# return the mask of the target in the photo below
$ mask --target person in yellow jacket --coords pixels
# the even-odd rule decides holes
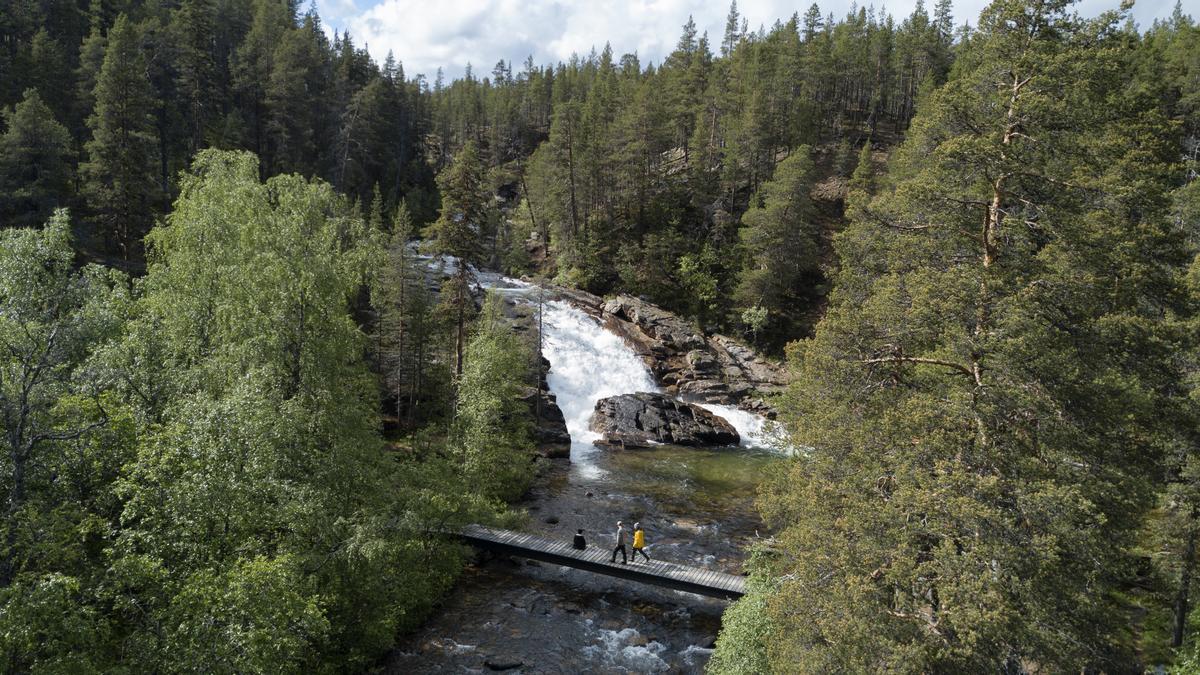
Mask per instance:
[[[645,534],[639,523],[635,523],[633,527],[633,535],[632,552],[631,557],[632,561],[636,561],[636,557],[639,552],[648,563],[650,559],[644,550],[645,544]]]

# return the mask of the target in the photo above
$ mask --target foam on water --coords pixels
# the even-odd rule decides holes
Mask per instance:
[[[730,405],[703,403],[696,403],[701,407],[725,419],[736,429],[741,439],[740,445],[748,447],[763,447],[762,443],[764,430],[767,421],[762,417]]]
[[[711,657],[714,650],[696,645],[690,645],[680,653],[684,663],[690,666],[700,665],[706,663]]]
[[[597,638],[598,644],[585,647],[581,652],[590,660],[599,661],[609,669],[619,672],[660,672],[670,670],[670,665],[659,656],[667,650],[666,646],[656,641],[640,641],[645,644],[629,644],[638,641],[640,634],[635,628],[626,628],[619,631],[607,630],[599,630]]]
[[[744,447],[773,449],[786,452],[790,450],[785,434],[781,425],[756,414],[738,408],[730,405],[703,403],[698,403],[696,404],[725,419],[738,431],[740,438],[740,445]]]
[[[547,381],[563,414],[572,440],[571,460],[586,477],[595,477],[602,474],[593,461],[597,449],[591,443],[600,436],[589,429],[589,424],[596,402],[602,398],[627,393],[659,390],[646,366],[618,336],[604,328],[590,316],[562,301],[547,301],[544,306],[543,353],[551,365]]]

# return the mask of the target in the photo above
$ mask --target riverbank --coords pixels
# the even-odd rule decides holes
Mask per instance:
[[[761,435],[747,432],[742,447],[685,448],[663,445],[632,451],[596,447],[589,423],[596,401],[607,396],[662,389],[636,343],[572,303],[550,299],[544,303],[543,354],[551,365],[545,382],[563,415],[570,438],[569,460],[544,460],[536,484],[514,508],[528,513],[527,532],[568,542],[581,527],[591,545],[609,549],[616,520],[643,522],[650,557],[740,574],[745,551],[762,529],[753,503],[758,483],[780,455],[754,446]],[[509,665],[512,672],[701,672],[719,628],[724,602],[574,570],[510,558],[479,555],[423,627],[402,639],[386,661],[384,672],[484,672]],[[504,295],[514,315],[529,324],[537,290],[524,283],[492,275],[483,282]],[[740,431],[761,427],[762,420],[733,406],[705,405],[719,414],[729,414]]]
[[[511,672],[532,673],[593,672],[702,672],[720,624],[725,602],[532,561],[481,555],[463,574],[458,584],[423,628],[403,639],[390,655],[384,673],[488,672],[488,666],[523,664]],[[752,508],[756,478],[773,460],[761,452],[673,448],[665,446],[646,451],[606,453],[595,460],[595,471],[584,472],[562,460],[554,461],[521,505],[530,515],[527,531],[567,540],[577,527],[584,528],[591,546],[610,547],[612,522],[640,518],[647,529],[651,557],[739,573],[745,549],[762,526]]]

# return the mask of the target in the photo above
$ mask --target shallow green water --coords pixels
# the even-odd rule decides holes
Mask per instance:
[[[604,483],[620,485],[620,491],[644,495],[654,501],[663,512],[676,516],[710,519],[741,519],[751,515],[758,486],[771,466],[784,460],[776,454],[742,448],[720,449],[660,446],[644,450],[618,450],[605,453],[595,464],[607,472]]]

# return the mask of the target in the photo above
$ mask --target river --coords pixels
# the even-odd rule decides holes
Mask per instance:
[[[520,505],[530,513],[529,531],[568,541],[577,528],[583,528],[590,545],[611,548],[615,521],[641,522],[647,533],[647,551],[651,557],[739,574],[745,547],[757,536],[762,525],[753,508],[756,486],[778,456],[761,418],[727,406],[704,406],[729,420],[744,438],[741,448],[682,448],[664,445],[647,450],[617,451],[595,447],[588,422],[597,399],[617,394],[659,390],[644,364],[619,338],[583,312],[561,301],[544,302],[543,352],[551,366],[547,381],[563,412],[572,440],[570,462],[555,461]],[[404,638],[387,661],[386,673],[494,672],[494,668],[509,666],[508,673],[597,673],[702,672],[719,628],[724,602],[548,564],[498,557],[470,566],[443,605],[419,631]],[[517,302],[533,302],[536,290],[522,282],[484,274],[483,284]]]

